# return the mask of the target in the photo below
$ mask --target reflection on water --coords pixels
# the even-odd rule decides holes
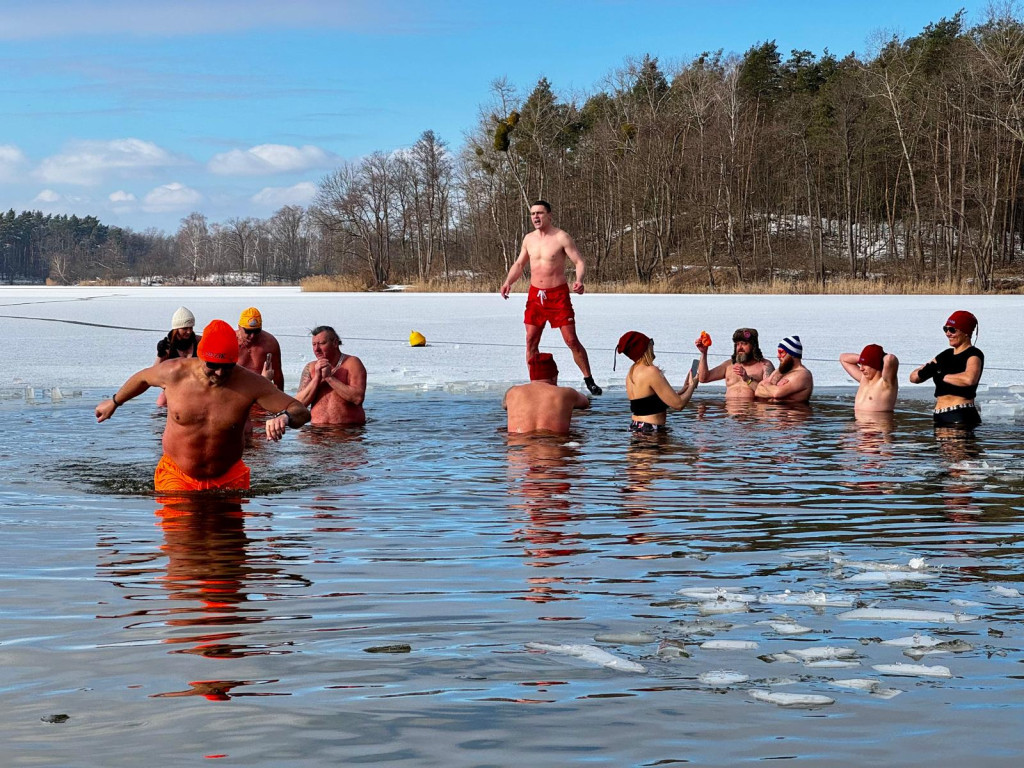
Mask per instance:
[[[726,403],[701,395],[658,436],[630,436],[625,397],[612,391],[578,421],[570,438],[508,436],[496,395],[378,393],[375,421],[357,430],[303,430],[274,445],[256,441],[248,457],[255,479],[274,489],[234,498],[155,499],[140,494],[97,495],[83,476],[150,476],[159,453],[158,430],[129,411],[117,430],[94,430],[86,408],[60,407],[26,427],[45,455],[39,467],[24,451],[0,450],[5,557],[0,565],[0,656],[7,671],[3,736],[11,764],[134,766],[143,750],[175,763],[219,755],[246,766],[371,763],[389,765],[649,765],[681,762],[719,766],[783,757],[811,765],[858,764],[864,739],[884,746],[885,765],[1014,763],[1022,651],[1024,450],[1013,425],[986,424],[972,436],[934,434],[927,407],[874,416],[854,416],[851,395],[826,395],[810,408]],[[873,666],[915,661],[882,641],[917,633],[947,645],[919,664],[949,667],[952,677],[884,678]],[[841,613],[856,606],[933,611],[935,615],[979,618],[937,624],[843,619]],[[529,649],[527,642],[555,648],[594,646],[645,668],[625,673],[573,655]],[[775,707],[752,696],[760,690],[829,696],[835,704],[812,711]],[[854,654],[849,669],[782,660],[788,651],[840,647]],[[840,686],[848,678],[881,679],[896,699]],[[745,600],[676,594],[697,587],[727,587]],[[710,685],[715,670],[732,670],[751,681]],[[700,648],[708,639],[757,644],[746,650]],[[792,638],[777,629],[799,623],[808,631]]]
[[[115,616],[107,614],[102,617],[130,619],[124,628],[132,632],[135,642],[148,642],[150,638],[138,637],[136,630],[153,630],[163,644],[174,646],[169,652],[219,660],[292,653],[291,642],[256,641],[250,629],[265,623],[285,620],[276,609],[288,591],[311,586],[302,576],[279,565],[277,553],[271,559],[257,549],[245,531],[246,519],[241,500],[198,495],[191,497],[164,497],[156,500],[163,505],[154,513],[164,538],[159,550],[167,565],[161,573],[139,568],[139,554],[133,553],[124,560],[114,557],[102,563],[101,573],[126,588],[125,600],[157,605]],[[156,697],[198,695],[217,700],[229,699],[233,688],[256,684],[252,681],[230,680],[190,681],[188,690],[150,694]],[[163,601],[149,591],[154,583],[164,590]],[[288,615],[288,621],[310,617]]]
[[[513,534],[513,540],[522,544],[526,558],[525,565],[537,568],[554,568],[568,565],[573,557],[587,551],[580,538],[578,518],[582,509],[581,499],[575,497],[572,482],[580,479],[579,444],[560,437],[508,435],[508,464],[507,471],[509,502],[513,523],[518,527]],[[576,598],[575,589],[566,585],[563,576],[546,574],[542,576],[531,576],[526,579],[528,586],[522,598],[539,603]]]

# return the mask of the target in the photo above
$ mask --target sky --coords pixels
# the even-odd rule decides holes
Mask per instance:
[[[412,145],[425,130],[432,130],[456,152],[493,102],[493,84],[502,77],[523,96],[544,76],[563,99],[585,98],[628,61],[651,54],[668,69],[709,49],[740,54],[763,41],[774,40],[785,58],[792,49],[869,56],[883,37],[912,35],[963,8],[969,24],[982,21],[988,0],[631,0],[552,0],[538,5],[444,0],[0,0],[0,208],[96,216],[106,224],[174,233],[183,217],[198,211],[217,223],[236,217],[267,217],[284,205],[309,205],[323,176],[374,151],[392,152]]]

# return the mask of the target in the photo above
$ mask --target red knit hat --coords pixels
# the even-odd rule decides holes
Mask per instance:
[[[553,357],[550,353],[539,353],[531,357],[528,362],[529,372],[531,381],[540,380],[557,379],[558,373],[558,369]]]
[[[880,345],[874,344],[868,344],[862,351],[858,360],[858,364],[867,366],[880,371],[883,367],[884,351]]]
[[[629,331],[621,336],[615,351],[620,354],[624,354],[629,358],[635,362],[639,360],[643,357],[652,342],[651,338],[637,331]]]
[[[978,323],[977,319],[972,313],[962,310],[957,310],[947,320],[945,325],[953,327],[968,334],[972,334],[977,327]]]
[[[222,320],[212,320],[204,330],[197,351],[198,357],[206,362],[218,364],[228,364],[237,363],[239,353],[236,332],[229,324]]]

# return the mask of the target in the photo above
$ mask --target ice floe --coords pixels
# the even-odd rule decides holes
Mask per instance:
[[[701,615],[718,615],[732,613],[740,613],[749,611],[748,602],[719,598],[702,602],[698,606],[698,610]]]
[[[928,635],[916,633],[913,635],[890,639],[881,641],[881,645],[901,647],[918,647],[922,648],[941,644],[943,641]]]
[[[884,664],[872,665],[872,668],[881,674],[895,676],[949,678],[953,676],[949,668],[941,665],[931,666],[914,664],[897,663],[893,664]]]
[[[700,587],[684,588],[677,591],[676,594],[703,600],[725,599],[730,600],[736,600],[744,602],[756,602],[757,598],[746,594],[741,590],[737,588],[722,587]]]
[[[536,642],[529,642],[525,646],[530,649],[571,656],[592,663],[618,671],[640,673],[647,672],[646,668],[642,665],[619,656],[615,655],[595,646],[584,644],[552,644]]]
[[[698,680],[703,683],[708,685],[720,687],[746,682],[750,679],[749,675],[744,674],[740,672],[731,670],[715,670],[702,673],[698,676]]]
[[[803,694],[780,692],[758,689],[753,689],[748,693],[754,700],[775,704],[779,706],[796,708],[825,706],[833,704],[835,700],[830,697],[816,694]]]
[[[876,697],[886,699],[890,699],[905,691],[898,689],[885,687],[879,680],[860,678],[852,678],[843,680],[835,679],[831,680],[829,684],[842,688],[865,691]]]
[[[917,609],[865,608],[858,608],[838,614],[837,619],[844,620],[884,621],[935,623],[962,623],[977,620],[978,616],[966,614]]]
[[[854,658],[858,655],[856,650],[850,648],[830,646],[812,646],[807,648],[793,649],[786,650],[786,653],[802,661],[814,661],[832,659],[847,659]]]
[[[924,581],[938,578],[938,574],[931,571],[875,570],[877,571],[864,571],[854,574],[843,579],[845,583],[891,583],[905,581]]]
[[[720,640],[711,640],[701,643],[699,647],[703,650],[756,650],[760,645],[754,641],[732,640],[722,639]]]
[[[844,595],[830,595],[812,590],[802,593],[794,593],[786,589],[783,593],[762,595],[757,600],[763,604],[798,605],[817,607],[848,607],[853,605],[856,596]]]
[[[793,621],[770,620],[757,622],[757,624],[769,626],[776,633],[782,635],[796,635],[805,634],[813,631],[812,628],[801,625]]]
[[[1004,597],[1011,597],[1018,598],[1024,596],[1020,591],[1014,588],[1010,588],[999,585],[995,585],[990,588],[990,590],[993,594]]]

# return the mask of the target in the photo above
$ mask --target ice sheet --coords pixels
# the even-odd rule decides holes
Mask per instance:
[[[252,304],[261,310],[266,328],[280,339],[288,390],[294,391],[303,364],[312,358],[308,330],[319,323],[335,326],[344,341],[343,351],[360,356],[369,371],[369,387],[500,389],[526,379],[522,291],[505,301],[497,294],[303,293],[297,288],[102,288],[0,287],[0,387],[31,385],[38,388],[113,387],[155,359],[155,346],[179,304],[191,308],[200,327],[216,317],[235,324],[241,311]],[[901,398],[930,400],[931,386],[906,384],[908,372],[946,347],[940,326],[953,309],[968,308],[980,318],[979,347],[986,352],[985,386],[1002,387],[1024,384],[1024,338],[1018,332],[1019,296],[721,296],[588,294],[574,298],[578,335],[587,348],[596,380],[603,386],[621,387],[630,362],[620,355],[616,371],[612,369],[614,347],[621,333],[635,328],[655,338],[658,361],[672,382],[681,385],[695,352],[693,340],[705,329],[714,339],[709,361],[715,365],[731,352],[730,334],[737,326],[757,327],[765,355],[774,358],[777,341],[790,334],[800,334],[817,387],[854,386],[836,361],[841,352],[858,351],[868,343],[879,343],[901,359]],[[541,347],[555,354],[563,383],[581,385],[580,375],[557,330],[547,329]],[[1024,385],[992,394],[1010,417],[1024,404]],[[411,349],[407,339],[413,329],[426,335],[428,346]],[[721,382],[701,387],[705,392],[722,392]],[[116,326],[108,329],[53,320]]]

